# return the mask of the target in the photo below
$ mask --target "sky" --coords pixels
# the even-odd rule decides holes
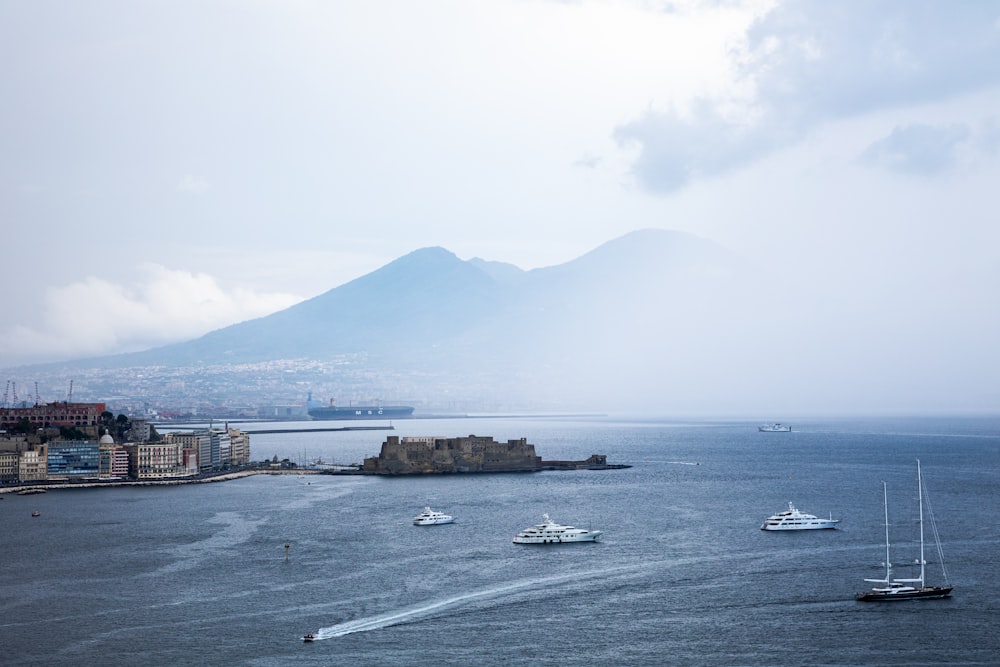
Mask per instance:
[[[31,2],[0,0],[0,215],[4,237],[5,308],[0,313],[0,368],[136,350],[192,338],[227,325],[275,312],[350,281],[418,248],[441,245],[460,257],[509,262],[526,270],[563,263],[635,229],[668,228],[707,238],[768,267],[791,291],[783,317],[831,323],[809,349],[818,357],[895,359],[883,371],[914,375],[914,386],[947,387],[957,407],[996,409],[1000,326],[1000,227],[997,223],[1000,141],[1000,9],[996,2],[861,1],[453,0],[267,0]],[[875,349],[865,335],[882,331]]]

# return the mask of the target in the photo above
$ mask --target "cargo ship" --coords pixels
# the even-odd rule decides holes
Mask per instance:
[[[415,408],[411,406],[397,405],[359,405],[337,406],[332,399],[328,406],[308,407],[308,413],[311,418],[317,420],[347,420],[370,419],[387,419],[410,418]]]

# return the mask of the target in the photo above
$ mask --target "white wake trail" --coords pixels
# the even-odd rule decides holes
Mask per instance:
[[[500,597],[535,587],[556,585],[572,581],[577,582],[605,576],[612,573],[632,569],[634,567],[621,567],[588,572],[569,574],[523,580],[500,586],[471,592],[377,616],[353,620],[319,629],[316,640],[335,638],[355,633],[380,629],[421,618],[432,616],[436,612],[465,604],[473,601]]]

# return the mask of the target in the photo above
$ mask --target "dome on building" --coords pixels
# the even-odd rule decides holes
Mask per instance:
[[[114,439],[109,433],[105,433],[99,440],[99,445],[110,445],[114,444]]]

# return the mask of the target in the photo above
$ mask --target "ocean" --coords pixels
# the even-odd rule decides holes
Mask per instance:
[[[5,495],[0,504],[0,663],[7,665],[248,665],[985,665],[1000,665],[1000,547],[1000,418],[913,418],[795,422],[791,433],[757,433],[756,423],[595,418],[397,420],[395,430],[253,435],[252,457],[349,463],[377,454],[385,435],[490,435],[499,440],[526,437],[546,459],[582,459],[596,452],[633,467],[620,470],[388,478],[316,475],[257,476],[226,482],[168,487],[59,490],[32,496]],[[884,571],[882,480],[887,484],[896,576],[911,576],[916,550],[916,459],[921,465],[954,594],[951,599],[861,604],[852,597]],[[556,546],[514,546],[513,534],[540,521],[544,512],[560,523],[605,531],[601,542]],[[759,530],[764,518],[786,508],[790,501],[804,512],[842,519],[836,530],[778,533]],[[415,528],[410,521],[427,505],[457,517],[452,525]],[[927,549],[928,584],[944,583],[936,551]],[[308,632],[320,634],[315,643],[300,640]]]

